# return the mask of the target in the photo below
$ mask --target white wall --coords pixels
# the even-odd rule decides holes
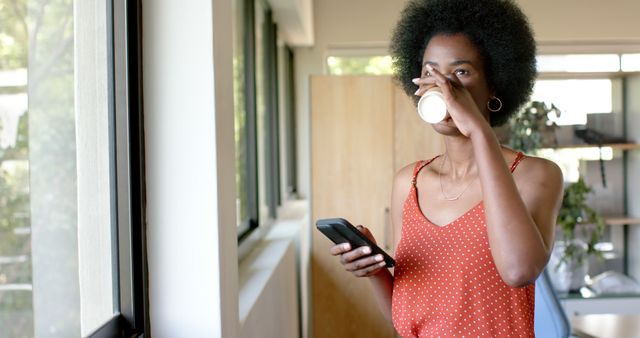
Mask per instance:
[[[268,0],[269,3],[274,13],[274,19],[278,24],[278,28],[282,34],[283,39],[291,46],[309,46],[314,44],[314,26],[312,9],[312,0]]]
[[[561,1],[547,0],[517,0],[521,7],[530,20],[535,32],[537,40],[541,42],[561,42],[565,43],[586,42],[601,42],[605,43],[626,41],[636,43],[640,42],[640,21],[636,19],[640,10],[640,2],[636,0],[614,0],[610,1],[590,0],[565,0]]]
[[[142,3],[146,168],[149,296],[151,335],[155,337],[237,337],[238,324],[237,269],[237,235],[235,223],[235,195],[232,74],[231,13],[231,0],[202,1],[148,0]]]

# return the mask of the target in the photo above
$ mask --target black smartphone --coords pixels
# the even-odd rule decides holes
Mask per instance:
[[[346,220],[342,218],[331,218],[327,219],[320,219],[316,221],[316,228],[336,244],[346,243],[347,242],[351,244],[352,249],[363,246],[371,247],[372,255],[382,254],[387,267],[390,268],[395,265],[394,259],[372,242],[350,223]]]

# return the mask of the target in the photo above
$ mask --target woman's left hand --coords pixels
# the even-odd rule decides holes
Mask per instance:
[[[461,134],[470,138],[473,132],[485,127],[490,127],[470,92],[465,88],[456,75],[452,73],[450,79],[434,68],[427,64],[427,68],[432,77],[413,79],[414,84],[419,85],[419,89],[414,95],[421,96],[428,90],[434,87],[434,84],[441,89],[447,108],[447,110]]]

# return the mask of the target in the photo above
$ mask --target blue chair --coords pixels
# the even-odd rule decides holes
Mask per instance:
[[[536,281],[535,294],[535,302],[534,329],[536,337],[553,338],[563,338],[570,337],[571,329],[569,321],[557,297],[552,285],[546,268]]]

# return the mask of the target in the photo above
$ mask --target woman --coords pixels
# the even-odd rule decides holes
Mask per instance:
[[[417,98],[435,87],[443,93],[449,117],[431,126],[444,137],[446,149],[442,156],[408,165],[395,175],[392,194],[391,211],[396,241],[396,267],[393,275],[384,267],[381,257],[371,256],[369,247],[351,248],[348,244],[336,245],[331,249],[348,271],[359,277],[368,277],[382,311],[402,337],[463,336],[533,337],[534,282],[546,265],[552,248],[555,221],[561,203],[563,181],[561,172],[555,164],[545,159],[528,157],[500,145],[491,128],[505,122],[530,96],[535,76],[535,43],[526,18],[513,2],[505,0],[416,0],[409,3],[403,12],[392,39],[391,49],[397,77],[407,93]],[[359,229],[373,240],[371,233],[364,227]]]

